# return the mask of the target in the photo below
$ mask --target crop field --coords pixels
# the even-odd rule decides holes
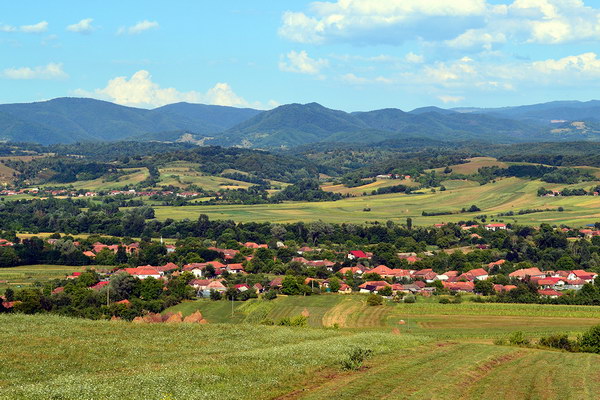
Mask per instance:
[[[508,164],[497,160],[496,158],[490,157],[474,157],[469,159],[467,163],[453,165],[449,166],[452,170],[453,173],[468,175],[472,174],[477,173],[478,169],[484,167],[489,167],[496,166],[502,168],[506,168]],[[442,167],[440,168],[432,169],[432,171],[441,172],[446,168]]]
[[[539,181],[530,181],[517,178],[506,178],[483,186],[469,184],[459,185],[442,192],[425,191],[421,194],[395,194],[349,198],[334,202],[299,202],[278,204],[198,206],[178,207],[160,206],[155,208],[157,217],[162,220],[167,218],[180,219],[197,219],[199,214],[206,214],[212,219],[230,219],[241,222],[275,222],[316,221],[358,223],[389,220],[403,222],[410,216],[417,225],[431,225],[435,223],[467,220],[478,215],[487,215],[489,220],[498,220],[508,223],[520,223],[537,225],[541,223],[562,224],[581,226],[600,220],[600,198],[591,196],[571,197],[539,197],[535,194],[541,185],[549,189],[561,189],[566,186],[588,188],[598,183],[588,182],[572,185],[549,184]],[[432,212],[447,211],[456,212],[473,204],[477,205],[482,211],[473,213],[459,213],[448,215],[422,217],[422,211]],[[498,213],[515,212],[526,209],[548,209],[553,211],[549,211],[506,217],[495,217]],[[564,212],[557,211],[558,207],[564,207]]]
[[[199,186],[207,190],[217,191],[221,189],[227,189],[247,188],[252,185],[249,183],[206,174],[199,171],[200,164],[179,161],[168,164],[164,167],[159,169],[160,175],[160,185],[172,185],[178,187],[185,187],[191,184]]]
[[[326,185],[321,188],[325,191],[339,193],[344,195],[349,194],[353,196],[362,196],[365,192],[369,194],[374,190],[381,188],[399,185],[403,185],[411,187],[415,187],[419,185],[412,181],[401,180],[383,179],[378,179],[374,182],[370,183],[361,186],[349,188],[341,184],[335,185]]]
[[[138,168],[127,168],[121,170],[126,174],[113,181],[106,181],[105,178],[99,178],[87,181],[77,181],[70,184],[76,190],[83,189],[92,191],[103,190],[114,190],[119,189],[126,185],[135,185],[143,181],[149,177],[148,169],[144,167]],[[54,184],[49,184],[47,185],[51,186]]]
[[[65,276],[77,271],[85,271],[84,267],[57,265],[28,265],[26,266],[22,266],[0,269],[0,291],[4,291],[7,287],[18,288],[25,286],[29,286],[37,282],[46,282],[53,279],[65,278]]]
[[[367,306],[364,295],[323,295],[310,297],[282,296],[273,301],[255,300],[244,302],[234,302],[202,300],[185,302],[166,310],[170,312],[181,311],[184,316],[199,310],[210,323],[259,323],[265,320],[277,321],[283,318],[301,315],[307,316],[309,325],[313,327],[332,327],[391,331],[395,328],[403,333],[419,334],[438,339],[451,339],[468,338],[489,339],[501,337],[515,331],[520,330],[536,337],[557,332],[567,332],[578,333],[600,322],[600,308],[591,306],[560,306],[525,304],[466,303],[456,304],[441,304],[420,298],[416,304],[397,304],[389,302],[382,306],[377,307]]]

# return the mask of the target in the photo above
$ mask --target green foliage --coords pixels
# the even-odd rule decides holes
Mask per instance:
[[[383,304],[383,297],[379,295],[372,293],[367,296],[367,300],[366,301],[368,306],[379,306]]]
[[[581,351],[584,352],[596,353],[600,353],[600,325],[597,325],[584,332],[579,339],[578,343]]]
[[[359,347],[355,347],[349,351],[341,361],[341,365],[342,369],[347,370],[356,370],[360,369],[363,365],[364,361],[369,358],[373,355],[373,350]]]
[[[287,317],[280,319],[277,323],[277,325],[281,326],[298,327],[306,327],[308,323],[308,319],[306,316],[302,315],[298,315],[296,316],[291,317]]]
[[[522,346],[529,346],[530,344],[530,340],[526,337],[522,331],[517,331],[513,333],[508,337],[508,341],[511,345]]]

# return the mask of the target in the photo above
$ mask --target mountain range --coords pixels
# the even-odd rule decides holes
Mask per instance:
[[[105,141],[167,141],[190,140],[208,144],[262,148],[285,148],[316,143],[358,143],[373,144],[392,140],[419,138],[451,142],[472,140],[491,143],[508,143],[573,140],[600,140],[600,101],[578,102],[555,102],[525,106],[498,108],[467,108],[445,109],[434,107],[424,107],[407,112],[393,108],[362,112],[348,112],[330,109],[316,103],[283,105],[268,111],[201,104],[176,103],[150,110],[123,106],[104,101],[86,98],[58,98],[49,101],[0,105],[0,140],[38,143],[44,144]]]

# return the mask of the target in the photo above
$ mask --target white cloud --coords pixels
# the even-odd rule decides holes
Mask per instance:
[[[509,5],[494,5],[488,0],[338,0],[312,3],[307,12],[286,11],[283,15],[279,34],[292,41],[304,43],[321,43],[339,41],[357,44],[387,44],[398,45],[410,40],[422,43],[435,43],[460,49],[477,48],[488,50],[507,42],[526,43],[555,44],[585,40],[600,41],[600,9],[596,0],[587,2],[597,6],[588,6],[581,0],[513,0]]]
[[[580,78],[589,77],[600,77],[600,60],[595,53],[590,52],[574,56],[569,56],[559,59],[550,59],[542,61],[537,61],[532,63],[532,68],[535,72],[548,75],[553,74],[567,74],[571,76],[576,76]]]
[[[424,56],[422,55],[418,55],[412,52],[408,52],[410,53],[406,54],[405,59],[408,62],[417,64],[425,62],[424,61]]]
[[[13,32],[17,31],[17,28],[13,26],[4,24],[0,24],[0,32]]]
[[[9,68],[3,70],[2,75],[4,78],[18,80],[43,79],[43,80],[64,79],[69,76],[63,71],[62,64],[58,63],[50,63],[44,66],[31,67]]]
[[[85,18],[87,19],[83,19],[77,23],[67,26],[66,30],[73,32],[84,34],[88,34],[94,31],[95,28],[92,25],[93,19],[91,18]]]
[[[132,26],[128,27],[120,27],[116,34],[125,34],[125,33],[133,35],[134,34],[139,34],[145,31],[159,28],[159,23],[155,21],[144,20],[139,22]]]
[[[456,103],[465,100],[465,98],[461,96],[441,95],[437,97],[440,100],[444,103],[446,104],[451,103]]]
[[[314,59],[309,56],[305,50],[299,52],[291,51],[284,57],[282,55],[279,65],[280,70],[290,72],[313,75],[319,74],[322,68],[327,67],[330,63],[325,59]]]
[[[218,83],[204,93],[195,91],[181,92],[174,88],[162,88],[157,83],[153,82],[150,73],[145,70],[140,70],[129,78],[124,76],[111,79],[105,88],[95,90],[91,92],[80,89],[73,91],[74,95],[89,97],[93,97],[114,102],[123,105],[150,108],[157,107],[172,103],[181,102],[201,103],[226,106],[264,108],[260,102],[250,102],[235,93],[228,83]],[[268,105],[277,104],[271,100]]]
[[[22,32],[29,33],[42,33],[48,30],[48,22],[44,21],[43,21],[33,25],[27,25],[21,26],[19,30]]]

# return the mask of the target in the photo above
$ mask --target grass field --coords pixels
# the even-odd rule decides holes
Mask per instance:
[[[0,291],[3,292],[7,287],[16,288],[20,288],[32,285],[37,282],[46,282],[53,279],[63,278],[73,272],[80,271],[84,271],[85,267],[68,266],[60,265],[28,265],[26,266],[22,266],[0,269]]]
[[[199,310],[210,323],[258,323],[267,319],[274,321],[303,314],[308,316],[309,325],[316,328],[337,326],[341,328],[380,330],[398,329],[405,333],[417,334],[440,339],[450,339],[467,338],[490,339],[506,335],[516,330],[521,330],[535,337],[558,332],[568,332],[577,333],[600,322],[600,308],[591,306],[559,306],[524,304],[495,304],[466,302],[459,304],[441,304],[421,297],[416,304],[399,304],[389,303],[380,307],[366,306],[365,295],[323,295],[305,297],[283,296],[273,301],[255,300],[244,302],[236,302],[201,300],[182,303],[167,310],[171,312],[181,311],[184,316]]]
[[[149,177],[148,169],[144,167],[138,168],[127,168],[122,170],[125,174],[115,181],[105,181],[103,177],[92,180],[84,181],[77,181],[70,184],[76,190],[82,189],[91,191],[108,190],[114,190],[119,189],[126,185],[135,185],[143,181]],[[48,184],[46,186],[52,186],[56,183]]]
[[[135,324],[118,321],[93,321],[46,315],[0,315],[0,399],[260,399],[526,399],[595,399],[600,388],[597,366],[599,355],[494,345],[491,340],[521,329],[530,339],[554,332],[569,332],[573,335],[598,322],[599,308],[589,307],[465,303],[443,305],[424,298],[413,304],[392,304],[376,307],[365,306],[363,295],[323,295],[306,297],[281,297],[270,302],[258,300],[234,304],[234,315],[232,319],[230,302],[204,300],[180,304],[170,310],[189,314],[199,308],[210,322],[206,325],[170,324]],[[256,324],[263,319],[293,316],[307,313],[310,327],[292,328]],[[343,370],[340,363],[353,348],[371,349],[374,353],[358,370]],[[340,329],[323,329],[334,322]],[[407,323],[398,324],[400,317]]]
[[[167,218],[180,219],[196,219],[199,214],[206,214],[212,219],[230,219],[241,222],[272,222],[317,221],[359,223],[370,221],[383,221],[390,220],[403,222],[410,216],[417,225],[430,225],[436,223],[466,220],[486,213],[489,220],[499,213],[514,212],[525,209],[551,209],[564,208],[564,212],[552,211],[498,218],[507,223],[520,223],[537,225],[541,223],[562,224],[581,226],[600,220],[600,199],[591,196],[577,197],[537,197],[536,192],[541,185],[549,189],[561,189],[568,185],[552,184],[515,178],[506,178],[486,185],[458,184],[442,192],[438,191],[434,193],[428,191],[421,194],[395,194],[349,198],[334,202],[301,202],[277,204],[239,206],[235,205],[174,207],[156,207],[156,217],[162,220]],[[422,217],[422,211],[447,211],[456,212],[475,203],[483,211],[474,213],[466,213],[429,217]],[[595,182],[584,182],[570,187],[592,187]],[[369,212],[363,210],[370,207]]]
[[[361,186],[349,188],[341,184],[335,185],[328,185],[322,186],[323,191],[339,193],[344,195],[349,194],[353,196],[362,196],[365,192],[369,194],[374,190],[387,187],[399,185],[403,185],[411,187],[417,187],[418,183],[411,181],[400,180],[384,179],[378,179],[374,182],[370,183]]]

